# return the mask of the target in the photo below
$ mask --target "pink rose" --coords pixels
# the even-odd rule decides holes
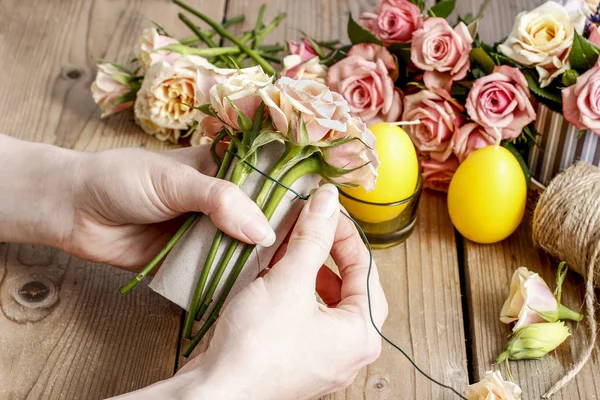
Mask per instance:
[[[98,70],[96,78],[91,87],[92,96],[95,102],[99,105],[103,112],[101,117],[104,118],[129,108],[134,105],[136,94],[136,90],[132,75],[110,63],[102,63],[97,65]]]
[[[502,139],[515,138],[519,136],[525,126],[535,120],[536,114],[529,98],[530,94],[526,79],[519,69],[507,66],[495,67],[494,72],[475,81],[469,93],[466,103],[466,108],[471,119],[484,127],[488,133],[495,138],[500,134]]]
[[[447,192],[453,176],[460,163],[456,156],[452,155],[445,161],[443,163],[432,158],[425,159],[421,161],[422,175],[424,183],[424,187],[434,190],[443,192]]]
[[[347,123],[347,127],[346,132],[334,132],[330,139],[349,138],[355,138],[355,140],[336,146],[328,147],[323,147],[323,157],[326,163],[337,168],[341,168],[349,170],[357,169],[340,177],[331,177],[331,180],[339,184],[349,184],[362,186],[367,191],[374,190],[377,177],[377,169],[380,163],[375,150],[375,136],[359,118],[352,118]]]
[[[452,99],[449,93],[441,89],[437,89],[433,91],[423,90],[405,97],[405,110],[401,120],[408,121],[420,120],[420,124],[408,126],[408,133],[419,152],[429,155],[434,159],[440,162],[444,162],[449,158],[452,151],[450,144],[453,137],[463,123],[464,119],[462,106]]]
[[[275,127],[281,134],[287,137],[295,144],[304,145],[323,140],[333,131],[346,132],[346,121],[350,118],[348,104],[340,94],[332,91],[325,85],[313,80],[296,80],[286,77],[282,77],[274,84],[258,91],[268,109]],[[308,138],[300,130],[300,120],[304,121]]]
[[[589,28],[590,31],[588,40],[595,45],[599,47],[600,47],[600,33],[598,29],[597,25],[596,25],[592,23]]]
[[[361,19],[365,28],[372,32],[387,46],[393,43],[407,43],[411,41],[413,32],[419,29],[423,26],[423,18],[419,7],[407,0],[383,0],[374,13],[362,13]]]
[[[311,44],[309,40],[305,38],[302,38],[302,42],[298,43],[294,41],[288,41],[289,50],[291,55],[299,55],[302,63],[309,60],[313,58],[318,55],[314,49],[313,49]]]
[[[453,29],[444,18],[428,18],[424,23],[422,28],[413,33],[411,49],[411,61],[420,69],[424,71],[424,83],[429,88],[444,88],[449,91],[452,82],[463,79],[466,75],[470,67],[469,58],[473,40],[466,25],[461,22]]]
[[[327,82],[332,90],[340,93],[348,102],[351,112],[370,125],[375,118],[387,121],[396,121],[402,111],[402,106],[400,94],[395,88],[394,81],[397,76],[397,66],[394,58],[385,47],[374,44],[359,44],[352,47],[348,53],[347,57],[330,67],[327,77]]]
[[[171,37],[160,34],[156,28],[151,28],[144,30],[138,42],[138,58],[144,71],[147,71],[153,64],[161,61],[172,64],[181,57],[180,53],[168,51],[157,51],[161,48],[173,44],[179,43],[179,41]]]
[[[600,61],[592,68],[578,77],[575,84],[567,88],[562,90],[563,108],[564,117],[572,124],[581,130],[590,129],[600,137]]]
[[[495,144],[495,139],[486,132],[484,128],[476,123],[471,122],[464,125],[454,134],[451,145],[452,147],[452,151],[461,163],[474,151],[487,146]]]

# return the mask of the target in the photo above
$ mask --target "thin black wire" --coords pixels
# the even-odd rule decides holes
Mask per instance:
[[[364,231],[360,225],[348,214],[343,210],[339,211],[355,225],[368,249],[369,255],[369,264],[367,278],[367,292],[369,315],[371,323],[378,334],[381,338],[397,350],[406,358],[419,373],[435,384],[445,389],[451,390],[455,394],[461,399],[468,400],[463,395],[456,391],[453,387],[440,382],[432,377],[422,370],[410,356],[400,347],[385,336],[377,326],[373,318],[370,284],[370,277],[372,272],[373,260],[372,248]],[[310,195],[302,195],[293,189],[287,186],[265,173],[246,161],[242,161],[249,167],[264,177],[270,180],[294,194],[300,199],[305,201],[309,199]],[[238,158],[240,157],[230,150],[226,150]]]

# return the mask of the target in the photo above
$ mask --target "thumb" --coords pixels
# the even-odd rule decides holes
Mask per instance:
[[[337,188],[331,184],[325,184],[316,190],[310,197],[303,209],[290,236],[285,255],[274,270],[285,276],[291,281],[307,285],[314,290],[318,272],[328,258],[334,239],[338,223],[340,207]]]
[[[166,206],[178,213],[201,212],[209,216],[215,225],[228,235],[245,242],[266,247],[270,246],[275,242],[276,236],[268,221],[258,206],[237,186],[227,181],[203,175],[187,165],[179,164],[181,169],[175,173],[170,172],[167,179],[162,182],[159,196]]]

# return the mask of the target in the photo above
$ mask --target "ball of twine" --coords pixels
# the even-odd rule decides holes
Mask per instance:
[[[586,280],[585,297],[586,319],[589,330],[589,339],[581,358],[543,397],[548,398],[561,389],[576,376],[589,359],[594,348],[597,335],[595,315],[595,299],[594,284],[600,287],[600,169],[585,162],[579,162],[554,178],[539,200],[533,215],[533,241],[548,253],[561,260],[566,261],[570,268],[583,276]]]

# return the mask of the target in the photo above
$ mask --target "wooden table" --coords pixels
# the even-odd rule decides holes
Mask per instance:
[[[171,376],[184,362],[179,356],[183,312],[142,285],[125,297],[118,294],[117,289],[131,274],[106,266],[87,263],[55,250],[39,246],[0,244],[0,399],[98,399],[130,391]],[[165,0],[45,0],[0,1],[0,131],[27,140],[43,142],[87,152],[127,146],[159,151],[172,147],[140,132],[127,113],[103,122],[88,90],[96,72],[93,56],[124,62],[130,61],[135,40],[151,20],[160,21],[175,35],[187,36],[187,31],[177,19],[178,8]],[[498,319],[512,273],[521,264],[541,273],[548,282],[553,282],[555,265],[532,246],[528,220],[505,242],[486,246],[474,244],[456,235],[447,214],[445,197],[429,192],[422,197],[416,230],[405,244],[375,253],[390,306],[390,315],[383,331],[413,356],[419,365],[438,379],[463,391],[469,381],[478,381],[502,348],[509,330]],[[347,14],[371,9],[377,0],[195,0],[194,4],[218,20],[244,13],[248,24],[253,24],[260,2],[268,3],[268,18],[286,10],[288,18],[271,37],[278,40],[297,37],[300,29],[320,39],[345,39]],[[350,388],[325,399],[426,399],[455,398],[419,375],[400,354],[385,344],[380,360],[362,371]],[[582,325],[573,327],[574,337],[543,361],[513,363],[512,370],[527,399],[539,398],[573,361],[586,328]],[[510,31],[516,12],[541,4],[541,0],[492,0],[480,32],[484,40],[498,39]],[[575,382],[554,398],[567,399],[598,399],[600,390],[594,378],[600,370],[598,358],[594,357]],[[575,309],[581,308],[581,280],[570,274],[563,297],[566,304]],[[49,290],[46,307],[35,307],[26,299],[40,290]],[[475,11],[482,0],[458,0],[458,12]]]

